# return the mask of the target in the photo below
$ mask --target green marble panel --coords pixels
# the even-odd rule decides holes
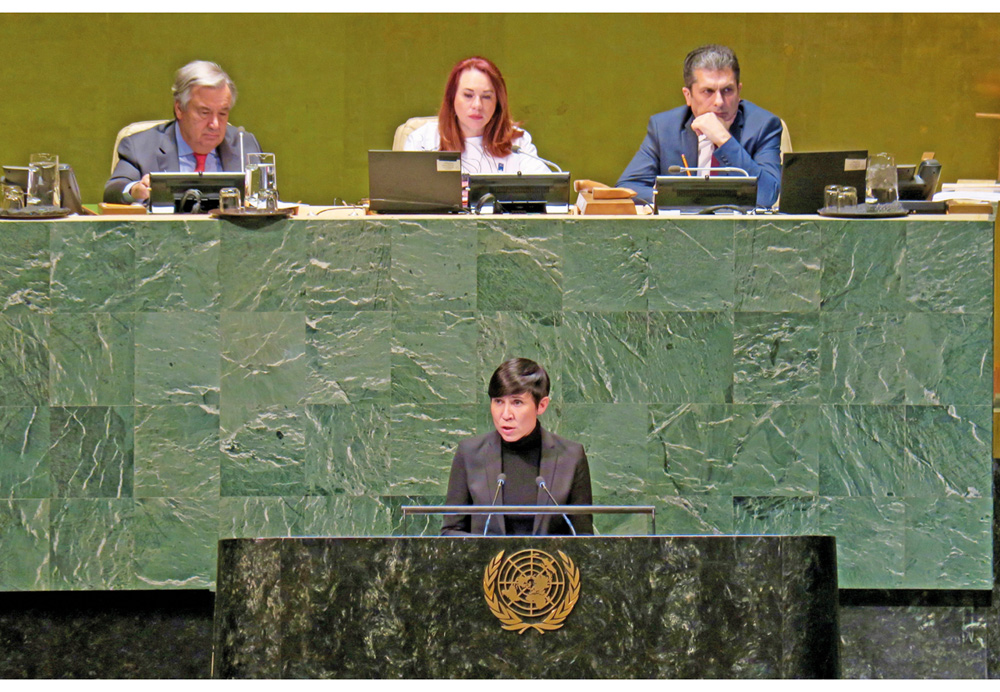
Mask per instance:
[[[715,220],[684,219],[683,223],[663,217],[656,224],[648,228],[648,264],[649,286],[647,292],[649,309],[682,312],[709,311],[728,311],[733,309],[735,285],[734,223]]]
[[[219,278],[220,254],[220,229],[218,223],[177,221],[133,222],[136,245],[136,310],[148,311],[219,311],[222,290]]]
[[[981,461],[991,456],[992,409],[989,405],[975,406],[906,406],[905,494],[909,497],[946,497],[987,498],[993,495],[991,467]]]
[[[653,503],[656,509],[656,530],[658,535],[714,535],[735,533],[732,499],[729,495],[706,495],[681,496],[671,495],[657,497]]]
[[[0,500],[0,574],[0,591],[34,591],[51,589],[50,568],[50,543],[49,512],[50,499],[17,499],[13,500]]]
[[[905,501],[897,498],[859,497],[838,497],[834,498],[820,498],[818,521],[816,532],[823,535],[833,535],[837,537],[838,585],[841,588],[902,588],[906,561],[904,554],[906,523]]]
[[[223,310],[258,312],[301,311],[306,310],[306,271],[309,264],[307,249],[309,245],[306,220],[280,220],[258,227],[245,227],[225,221],[220,222],[221,243],[219,265]]]
[[[204,589],[214,587],[217,543],[219,535],[218,518],[218,497],[204,499],[182,498],[148,498],[136,500],[131,529],[135,543],[135,558],[134,565],[137,588],[148,589]]]
[[[820,452],[819,493],[824,496],[853,496],[902,497],[906,492],[904,459],[905,437],[908,427],[902,406],[826,405],[819,407],[822,418]]]
[[[221,318],[221,424],[223,431],[231,432],[244,423],[259,409],[278,405],[293,406],[304,400],[306,391],[305,318],[302,313],[233,313],[223,312]]]
[[[958,588],[990,590],[993,586],[991,563],[993,498],[926,497],[906,499],[905,561],[905,573],[901,586],[905,588],[926,589]]]
[[[733,421],[729,427],[734,451],[732,466],[732,494],[743,496],[782,496],[803,497],[819,495],[820,450],[824,439],[821,434],[821,419],[817,406],[786,404],[759,404],[755,405],[734,405],[732,409]]]
[[[220,340],[218,315],[188,312],[163,312],[159,313],[139,313],[135,315],[135,403],[140,404],[192,404],[218,408],[220,389]]]
[[[578,311],[639,311],[647,309],[648,259],[646,255],[647,233],[645,224],[637,224],[627,219],[595,224],[584,221],[564,221],[563,226],[563,309]]]
[[[587,455],[590,470],[592,491],[597,503],[649,505],[656,489],[654,468],[645,452],[648,426],[647,406],[643,404],[567,404],[560,407],[559,434],[583,445]]]
[[[562,263],[563,233],[566,222],[555,220],[491,220],[478,221],[477,294],[477,309],[481,311],[509,311],[514,310],[557,311],[563,308],[562,280]]]
[[[476,348],[478,332],[475,314],[471,312],[424,311],[394,313],[392,326],[391,393],[393,402],[465,404],[475,402],[481,385],[477,379],[478,363]]]
[[[403,534],[400,507],[404,505],[426,505],[443,504],[444,495],[431,497],[356,497],[340,496],[304,498],[303,513],[306,518],[305,524],[307,535],[318,536],[386,536]],[[439,535],[441,521],[439,517],[426,519],[420,518],[415,520],[412,528],[429,523],[432,530],[428,535]]]
[[[246,412],[246,417],[239,425],[222,430],[221,496],[301,496],[307,493],[305,454],[306,422],[303,407],[280,405],[264,406]]]
[[[391,419],[390,445],[391,483],[386,494],[403,496],[414,495],[445,495],[453,456],[460,440],[478,434],[475,428],[476,412],[482,408],[472,404],[463,405],[447,404],[398,404],[392,406],[390,413]]]
[[[0,227],[0,235],[4,239],[0,245],[0,312],[9,315],[35,311],[50,312],[50,298],[50,223],[25,223],[4,221]]]
[[[725,403],[733,401],[733,319],[731,313],[711,312],[650,312],[649,319],[648,353],[644,378],[648,401],[658,403]]]
[[[311,221],[307,223],[308,251],[309,263],[305,270],[306,308],[311,313],[364,310],[389,310],[391,293],[390,274],[390,230],[396,222],[366,219],[362,221]]]
[[[49,402],[49,319],[39,314],[26,314],[14,315],[0,314],[0,406],[31,406],[44,405]]]
[[[52,496],[49,456],[50,436],[50,413],[48,407],[0,407],[0,498],[47,498]]]
[[[134,496],[138,498],[158,497],[210,499],[218,497],[220,492],[220,466],[222,455],[220,450],[218,409],[199,405],[171,405],[167,406],[138,406],[135,412],[135,455]]]
[[[133,403],[135,369],[134,324],[136,313],[83,313],[57,312],[50,317],[49,349],[50,353],[49,380],[50,401],[54,405],[77,406],[98,406],[129,405]]]
[[[565,312],[559,331],[563,367],[562,376],[562,393],[566,403],[644,403],[649,401],[647,386],[648,330],[649,314],[645,312]]]
[[[765,403],[775,401],[795,403],[818,403],[820,394],[820,323],[818,314],[770,313],[738,313],[734,317],[733,400],[737,403]]]
[[[992,400],[993,341],[992,320],[991,315],[978,315],[911,313],[906,318],[904,325],[906,336],[906,404],[978,404]]]
[[[142,588],[135,576],[135,559],[136,551],[134,527],[135,503],[134,499],[82,498],[51,500],[51,572],[52,588],[56,590],[119,590]]]
[[[391,371],[391,312],[360,311],[356,312],[338,312],[306,317],[306,371],[307,403],[328,404],[342,404],[375,401],[388,401],[390,393]]]
[[[522,357],[533,360],[543,366],[550,377],[550,395],[555,402],[561,399],[561,375],[564,365],[561,358],[558,336],[561,313],[508,312],[481,312],[477,314],[478,338],[476,351],[479,359],[477,371],[477,400],[485,407],[488,402],[488,384],[493,373],[500,364],[511,358]]]
[[[821,223],[823,264],[821,282],[823,311],[871,312],[876,311],[903,312],[909,309],[903,291],[906,262],[906,223],[891,224],[859,220],[839,221],[829,220]]]
[[[647,452],[657,495],[661,498],[672,496],[731,495],[734,453],[733,422],[733,406],[722,404],[682,404],[677,406],[649,405],[649,426]]]
[[[764,496],[733,497],[734,528],[736,533],[743,535],[811,535],[819,533],[820,502],[816,497],[810,496],[803,497],[785,496],[780,497]]]
[[[451,310],[462,311],[475,309],[477,302],[477,263],[478,233],[476,228],[444,219],[417,219],[392,222],[390,226],[392,255],[390,276],[392,288],[392,305],[396,311],[429,310]]]
[[[904,367],[906,335],[904,328],[904,315],[900,313],[875,313],[824,312],[820,318],[820,369],[821,395],[823,403],[876,404],[898,405],[904,402],[906,372]]]
[[[993,222],[976,222],[907,221],[906,279],[907,296],[914,309],[922,311],[993,314]]]
[[[57,223],[51,226],[50,246],[52,267],[50,293],[52,309],[65,312],[90,312],[94,311],[131,312],[137,308],[136,291],[136,257],[134,228],[127,222],[109,222],[102,220],[93,222]]]
[[[735,221],[735,310],[745,312],[807,312],[817,310],[820,305],[821,256],[821,238],[820,227],[816,221],[792,221],[782,220]]]
[[[352,498],[377,496],[388,488],[392,480],[389,443],[390,431],[388,406],[384,404],[331,405],[313,404],[306,407],[306,481],[309,495],[342,495]]]
[[[50,411],[50,467],[56,498],[131,498],[133,493],[134,463],[134,408],[129,406],[113,407],[90,406],[86,407],[52,407]]]
[[[292,496],[288,497],[224,497],[219,501],[219,538],[251,538],[301,536],[310,535],[304,528],[313,518],[306,515],[305,498]],[[327,498],[308,498],[322,501]]]

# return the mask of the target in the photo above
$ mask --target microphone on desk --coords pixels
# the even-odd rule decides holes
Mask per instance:
[[[506,477],[504,473],[500,473],[497,478],[497,484],[495,494],[491,506],[495,506],[502,488],[505,483]],[[493,514],[491,512],[487,517],[483,534],[485,536],[487,535],[488,527]]]
[[[539,476],[534,480],[538,486],[545,491],[545,492],[551,500],[554,506],[558,507],[560,506],[548,488],[543,477]],[[575,528],[567,515],[564,513],[562,516],[569,526],[573,536],[577,535]]]
[[[244,138],[245,130],[246,129],[242,126],[237,127],[239,139],[240,159],[240,170],[245,172]]]
[[[555,163],[524,151],[519,145],[513,145],[511,148],[512,153],[517,153],[522,155],[539,161],[556,170],[556,172],[563,173],[564,171]]]
[[[712,172],[719,173],[719,172],[730,173],[737,172],[747,177],[751,177],[746,170],[736,167],[710,167],[702,168],[673,165],[668,168],[668,174],[675,175],[684,172],[690,173],[693,172],[700,176],[704,173],[704,177],[709,177]]]

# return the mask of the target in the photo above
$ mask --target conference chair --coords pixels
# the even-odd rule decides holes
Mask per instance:
[[[151,120],[134,122],[122,128],[118,133],[114,144],[111,168],[111,173],[113,174],[119,160],[118,151],[118,147],[122,139],[133,134],[150,129],[162,123],[169,122],[165,120]]]
[[[414,117],[409,119],[404,123],[397,127],[394,137],[392,150],[397,151],[403,150],[407,138],[412,132],[426,124],[432,122],[437,123],[437,116],[425,116],[423,117]]]
[[[781,119],[782,131],[780,146],[780,152],[782,156],[786,153],[793,152],[791,140],[787,124],[783,119]]]

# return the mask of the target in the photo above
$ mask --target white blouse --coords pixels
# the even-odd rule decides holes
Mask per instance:
[[[531,140],[530,134],[525,131],[522,136],[513,141],[513,145],[520,147],[521,152],[511,154],[505,157],[495,157],[484,150],[482,137],[465,138],[465,147],[461,157],[462,172],[467,174],[518,173],[531,174],[550,173],[551,169],[537,158],[537,151]],[[404,150],[440,150],[440,138],[438,123],[434,121],[426,124],[414,131],[408,136],[404,145]]]

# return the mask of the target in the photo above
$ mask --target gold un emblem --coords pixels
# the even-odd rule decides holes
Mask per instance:
[[[558,551],[558,559],[542,551],[530,549],[517,552],[504,559],[504,551],[500,551],[489,563],[484,574],[483,586],[485,599],[491,611],[503,624],[504,629],[522,633],[528,629],[534,629],[540,633],[561,628],[578,600],[580,591],[580,572],[565,553]]]

